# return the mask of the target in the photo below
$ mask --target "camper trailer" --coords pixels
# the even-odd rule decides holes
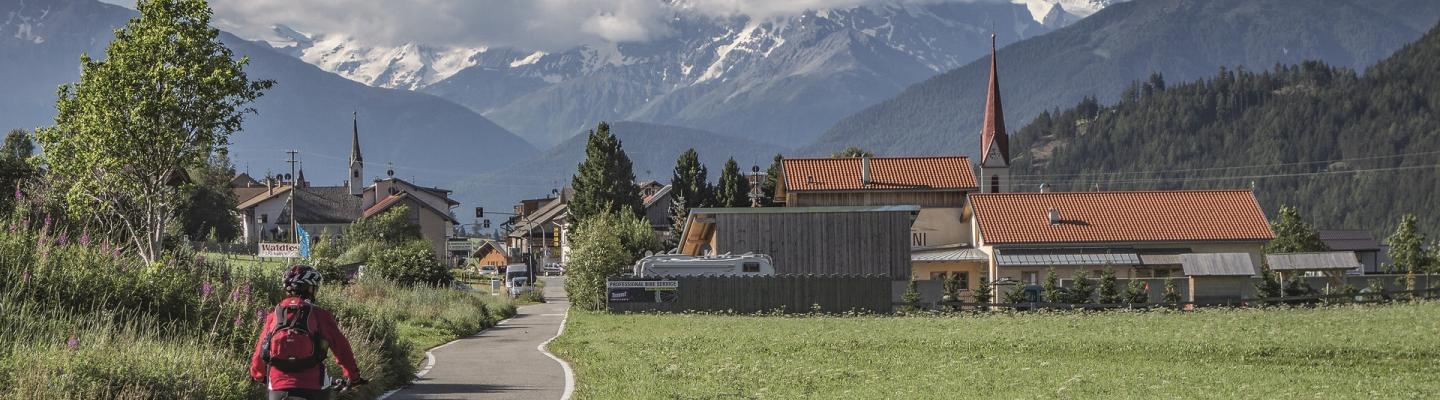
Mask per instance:
[[[768,255],[748,253],[740,255],[692,256],[665,254],[648,256],[635,263],[633,274],[639,277],[683,276],[720,275],[749,275],[766,276],[775,274],[772,260]]]

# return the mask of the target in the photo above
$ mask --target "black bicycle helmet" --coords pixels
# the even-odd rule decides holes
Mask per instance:
[[[319,271],[308,265],[293,265],[286,270],[283,279],[283,284],[287,290],[292,290],[304,287],[309,288],[313,288],[318,287],[321,283],[323,278]]]

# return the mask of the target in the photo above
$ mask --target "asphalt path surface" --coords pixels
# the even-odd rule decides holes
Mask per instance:
[[[556,359],[540,350],[541,345],[560,333],[569,305],[565,297],[562,277],[542,278],[546,285],[544,292],[547,303],[520,307],[516,316],[478,334],[432,349],[426,365],[421,366],[422,376],[411,386],[394,393],[389,399],[561,399],[574,380],[567,380],[567,369]]]

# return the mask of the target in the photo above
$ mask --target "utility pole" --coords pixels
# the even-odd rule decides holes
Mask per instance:
[[[298,150],[289,150],[285,152],[289,155],[288,162],[291,168],[290,180],[291,192],[290,190],[289,202],[291,222],[291,233],[292,239],[295,243],[299,243],[298,229],[298,225],[294,202],[296,190],[298,190],[298,186],[296,181],[297,177],[297,171],[296,167]]]

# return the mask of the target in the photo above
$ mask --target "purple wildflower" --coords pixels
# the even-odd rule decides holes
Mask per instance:
[[[68,242],[68,233],[66,232],[61,232],[57,239],[56,243],[59,245],[63,246],[67,244]]]
[[[88,246],[90,243],[91,239],[87,232],[83,232],[81,236],[78,239],[78,243],[83,246]]]
[[[69,338],[66,343],[69,350],[73,351],[77,349],[79,344],[79,340],[76,336],[72,334]]]
[[[119,248],[115,248],[112,252],[112,257],[117,259],[121,257],[121,251]]]
[[[27,269],[22,272],[22,284],[27,284],[31,277],[31,273]]]
[[[257,309],[256,312],[256,316],[257,322],[263,322],[266,316],[267,312],[267,310],[263,309]]]
[[[19,201],[23,201],[24,199],[24,195],[20,188],[17,186],[15,191],[14,193],[14,197],[17,202]]]
[[[237,328],[238,327],[242,326],[243,322],[243,318],[242,317],[237,315],[237,316],[234,320],[234,324]]]
[[[52,224],[52,219],[51,217],[48,213],[43,220],[43,227],[47,228],[51,226]]]
[[[249,283],[246,283],[235,289],[232,293],[232,300],[239,301],[243,298],[247,301],[251,292],[251,288]]]
[[[198,265],[203,265],[207,260],[205,256],[204,258],[204,255],[197,254],[195,258],[195,263]]]
[[[211,282],[206,282],[201,285],[202,302],[208,300],[208,296],[213,292],[213,286]]]

